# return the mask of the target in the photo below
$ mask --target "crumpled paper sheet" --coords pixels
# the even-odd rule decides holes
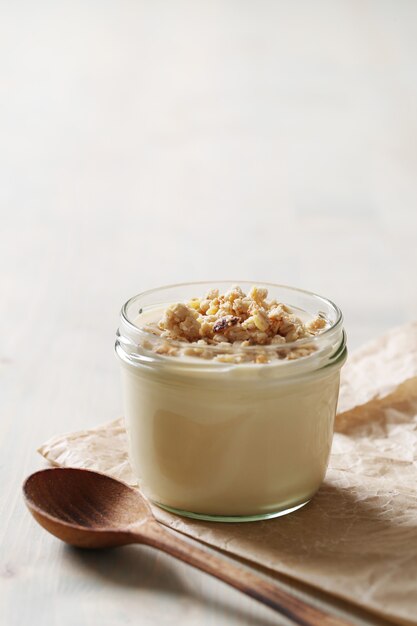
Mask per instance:
[[[167,526],[274,571],[285,574],[363,607],[396,622],[417,624],[417,322],[393,330],[352,354],[342,372],[341,392],[330,464],[323,487],[307,506],[288,516],[262,522],[235,524],[210,523],[185,519],[153,507],[156,517]],[[107,473],[130,484],[136,483],[127,458],[127,442],[122,418],[93,429],[54,437],[40,447],[39,452],[54,465],[87,468]]]

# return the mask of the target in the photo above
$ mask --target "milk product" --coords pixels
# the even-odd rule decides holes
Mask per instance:
[[[182,513],[211,518],[241,519],[274,516],[305,504],[314,495],[324,478],[330,451],[338,394],[340,368],[345,358],[344,339],[326,345],[324,332],[321,344],[305,357],[295,360],[269,359],[265,364],[251,358],[240,362],[199,358],[185,354],[156,354],[153,346],[143,346],[142,336],[136,346],[137,354],[128,359],[118,350],[122,360],[122,381],[131,460],[143,491],[153,502]],[[140,308],[140,315],[132,318],[133,326],[143,329],[160,317],[163,306]],[[313,317],[305,312],[304,319],[307,323]]]
[[[156,377],[143,372],[139,373],[129,366],[123,366],[125,412],[130,438],[131,459],[142,489],[155,502],[174,508],[197,513],[217,515],[253,515],[273,512],[282,507],[289,508],[308,501],[321,484],[326,470],[331,444],[339,384],[339,372],[334,370],[296,382],[275,384],[267,377],[235,377],[229,372],[219,372],[190,377],[169,370]]]

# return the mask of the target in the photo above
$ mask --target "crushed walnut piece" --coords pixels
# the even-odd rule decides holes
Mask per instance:
[[[306,324],[292,312],[291,308],[275,300],[267,301],[268,293],[267,289],[254,286],[246,295],[239,286],[233,286],[230,290],[221,295],[217,289],[212,289],[202,298],[194,298],[186,303],[174,303],[167,308],[158,323],[145,327],[164,341],[154,350],[159,354],[193,356],[225,362],[240,363],[246,362],[267,363],[273,358],[291,360],[307,356],[317,349],[314,345],[303,342],[302,346],[284,349],[286,344],[313,337],[323,331],[329,324],[323,316],[317,317]],[[181,342],[183,348],[173,348],[169,341]],[[245,351],[245,347],[258,346],[259,350]],[[276,350],[264,350],[262,346],[275,346]],[[208,346],[215,346],[214,350]]]

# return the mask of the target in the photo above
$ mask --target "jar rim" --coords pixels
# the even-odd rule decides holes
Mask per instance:
[[[299,348],[307,344],[317,345],[342,331],[343,315],[341,309],[331,300],[314,292],[299,288],[286,285],[261,281],[223,280],[195,281],[165,285],[138,293],[127,300],[121,309],[120,314],[122,322],[137,337],[143,340],[155,337],[153,333],[135,324],[129,316],[127,311],[133,302],[167,289],[188,288],[193,286],[206,287],[217,285],[227,285],[254,284],[276,289],[283,289],[309,297],[324,303],[334,311],[335,318],[331,324],[321,332],[316,335],[286,343],[279,347],[285,349]],[[261,349],[267,351],[276,352],[277,345],[261,345],[239,346],[239,352],[250,354]],[[184,341],[169,339],[169,344],[178,348],[190,347],[190,343]],[[219,351],[219,347],[215,345],[208,345],[203,348],[214,353]],[[233,344],[226,346],[222,345],[222,351],[233,351]],[[242,364],[236,364],[239,368]]]

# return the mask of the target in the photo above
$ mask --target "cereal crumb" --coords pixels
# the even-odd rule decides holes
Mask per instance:
[[[174,303],[167,308],[158,324],[154,326],[153,334],[159,334],[164,342],[154,351],[159,354],[197,356],[204,358],[212,358],[218,362],[233,363],[252,362],[261,364],[270,362],[271,358],[292,360],[307,356],[317,349],[313,344],[302,345],[294,347],[294,343],[301,339],[311,338],[323,331],[329,325],[322,314],[306,324],[296,316],[289,306],[275,300],[267,301],[268,293],[266,288],[253,286],[247,295],[237,284],[222,295],[218,289],[212,289],[202,298],[194,297],[186,303]],[[170,340],[189,344],[182,349],[168,350]],[[256,346],[275,346],[276,350],[255,349]],[[285,344],[293,344],[286,349]],[[208,349],[209,345],[216,349]]]
[[[195,309],[189,307],[185,304],[181,303],[177,303],[168,307],[165,312],[163,317],[158,325],[160,329],[166,331],[168,336],[185,339],[188,341],[196,341],[200,336],[200,326]]]

